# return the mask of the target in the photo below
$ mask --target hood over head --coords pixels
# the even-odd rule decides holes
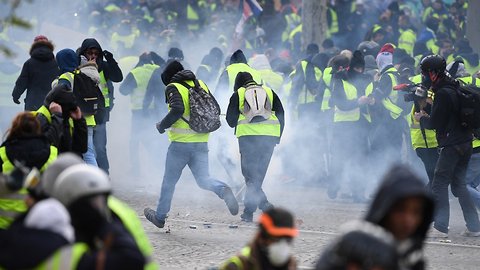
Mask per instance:
[[[234,52],[230,58],[230,64],[240,63],[244,63],[247,64],[247,60],[242,50],[238,50]]]
[[[79,60],[77,54],[71,49],[61,49],[56,55],[56,60],[59,67],[61,73],[69,72],[73,72],[79,65]]]
[[[412,237],[423,240],[429,228],[433,218],[434,206],[434,202],[431,196],[427,191],[424,183],[407,167],[403,165],[396,165],[388,171],[384,177],[382,182],[375,194],[373,202],[372,202],[365,218],[368,221],[382,226],[387,216],[398,201],[410,197],[417,196],[424,199],[424,206],[423,221]]]
[[[86,51],[91,48],[95,48],[99,50],[99,54],[96,60],[98,66],[100,67],[102,65],[100,65],[103,60],[103,51],[99,43],[96,39],[92,38],[86,38],[82,43],[80,48],[78,52],[80,56],[81,55],[85,55]]]
[[[175,60],[167,64],[164,70],[161,75],[162,82],[166,85],[167,85],[172,82],[172,78],[175,77],[173,76],[184,69],[183,65],[179,62]]]
[[[236,91],[240,88],[252,83],[256,83],[255,82],[251,74],[247,72],[239,72],[236,77],[235,80],[234,87],[234,91]]]
[[[31,47],[29,53],[32,58],[35,58],[42,61],[49,61],[53,59],[54,59],[54,53],[53,55],[54,46],[50,41],[46,40],[40,40],[35,42],[34,42]]]

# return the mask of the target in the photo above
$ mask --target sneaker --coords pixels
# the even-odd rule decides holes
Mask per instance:
[[[232,215],[236,215],[238,214],[239,208],[238,201],[236,200],[235,196],[232,191],[229,187],[224,188],[223,199],[224,200],[228,208],[228,209]]]
[[[433,227],[432,226],[427,236],[427,238],[448,238],[448,233],[445,233],[440,231]]]
[[[259,209],[263,211],[264,212],[272,208],[274,208],[274,205],[267,201],[265,202],[261,205],[260,204]]]
[[[240,215],[242,216],[240,216],[242,221],[247,222],[253,222],[253,213],[251,213],[245,212]]]
[[[150,208],[145,208],[144,210],[144,214],[147,220],[149,221],[159,228],[163,228],[165,224],[165,220],[158,220],[156,216],[156,211]]]
[[[478,232],[473,232],[467,229],[465,231],[461,233],[462,236],[467,237],[480,237],[480,231]]]

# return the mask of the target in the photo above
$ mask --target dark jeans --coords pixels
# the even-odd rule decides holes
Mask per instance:
[[[467,167],[472,153],[472,143],[468,142],[460,145],[450,146],[440,148],[439,157],[435,171],[432,186],[432,190],[436,205],[436,209],[434,219],[434,227],[441,232],[448,233],[450,208],[449,201],[448,187],[450,184],[453,195],[458,198],[468,230],[475,232],[480,231],[480,224],[478,214],[466,186],[465,179]]]
[[[246,187],[246,191],[244,199],[245,213],[252,213],[256,211],[257,207],[263,210],[263,206],[268,203],[267,197],[262,188],[262,185],[274,150],[276,143],[273,137],[267,136],[244,136],[239,138],[239,148],[241,156],[241,167],[242,173],[245,179]]]
[[[158,202],[157,211],[156,215],[159,220],[165,219],[171,208],[171,203],[176,185],[181,175],[184,168],[188,165],[199,187],[203,189],[212,191],[222,198],[224,190],[228,186],[224,183],[218,180],[211,178],[209,174],[208,149],[208,143],[188,143],[172,142],[168,149],[164,174],[159,201]]]
[[[108,175],[109,171],[109,163],[107,155],[107,151],[106,147],[107,143],[106,122],[102,124],[97,124],[95,127],[93,135],[93,141],[95,148],[96,158],[99,169],[100,168],[106,172]]]
[[[427,189],[431,191],[431,188],[434,176],[435,168],[439,157],[439,153],[437,148],[418,148],[414,151],[416,151],[417,156],[421,159],[423,163],[429,180],[427,185]]]

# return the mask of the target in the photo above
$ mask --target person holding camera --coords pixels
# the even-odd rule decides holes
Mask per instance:
[[[460,102],[457,90],[459,83],[446,72],[446,62],[444,58],[438,55],[429,55],[422,59],[420,66],[422,75],[422,85],[431,89],[435,95],[430,115],[423,110],[415,114],[415,120],[419,121],[426,129],[436,129],[436,135],[439,146],[439,158],[435,170],[432,186],[432,191],[437,208],[434,218],[432,237],[448,237],[449,223],[449,201],[448,186],[451,185],[452,192],[458,199],[462,209],[467,228],[462,235],[472,237],[480,237],[480,224],[479,217],[465,184],[465,177],[467,168],[472,152],[472,134],[471,130],[462,126],[460,116]]]

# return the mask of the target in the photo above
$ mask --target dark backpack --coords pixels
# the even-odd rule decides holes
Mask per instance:
[[[472,130],[475,137],[480,139],[480,88],[473,85],[461,85],[455,88],[459,102],[459,109],[461,125]]]
[[[216,130],[221,126],[220,117],[220,108],[216,100],[211,93],[202,88],[198,81],[199,80],[194,80],[194,86],[190,86],[184,82],[180,83],[182,85],[187,88],[189,93],[190,113],[190,119],[181,118],[188,123],[190,128],[196,132],[201,133],[207,133],[212,132]]]
[[[74,82],[72,86],[74,95],[75,95],[77,103],[81,110],[85,114],[92,115],[96,113],[99,108],[104,105],[104,98],[98,86],[91,78],[79,71],[74,72]]]

